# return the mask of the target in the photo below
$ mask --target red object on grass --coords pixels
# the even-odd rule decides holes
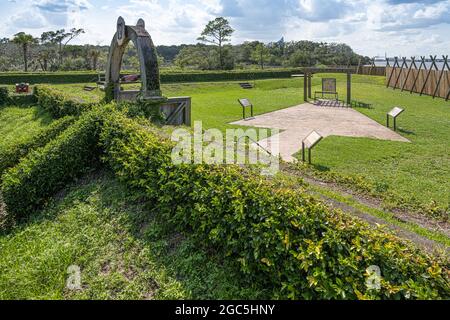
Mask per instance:
[[[134,82],[139,80],[140,79],[140,75],[126,75],[122,77],[122,82]]]
[[[21,84],[16,84],[16,93],[29,93],[29,84],[27,83],[19,83]]]

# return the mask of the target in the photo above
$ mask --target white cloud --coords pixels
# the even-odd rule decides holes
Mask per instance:
[[[218,0],[21,0],[21,7],[11,1],[0,2],[0,16],[6,23],[0,25],[0,34],[10,36],[20,31],[25,31],[37,36],[44,31],[61,28],[81,27],[87,30],[85,34],[75,40],[79,43],[98,43],[109,44],[114,33],[117,17],[122,14],[127,24],[134,24],[139,18],[143,18],[156,44],[171,44],[194,43],[208,21],[222,15],[228,18],[236,31],[232,42],[237,43],[247,40],[275,41],[285,36],[286,40],[306,40],[336,42],[344,42],[352,46],[360,53],[370,55],[387,53],[393,55],[429,54],[431,50],[441,54],[450,52],[450,0],[413,1],[409,0]]]

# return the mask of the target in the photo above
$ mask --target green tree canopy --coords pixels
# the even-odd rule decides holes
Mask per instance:
[[[38,40],[33,37],[32,35],[24,33],[25,32],[20,32],[16,34],[15,34],[13,39],[11,41],[21,47],[23,51],[24,67],[24,71],[27,72],[28,70],[28,58],[29,48],[31,44],[38,43]]]
[[[227,19],[219,17],[214,20],[209,22],[206,26],[198,40],[204,42],[212,44],[218,46],[219,50],[219,63],[222,70],[225,64],[223,54],[223,47],[224,43],[230,42],[232,34],[234,33],[234,29],[230,25]]]

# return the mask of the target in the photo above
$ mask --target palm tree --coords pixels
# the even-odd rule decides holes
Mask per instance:
[[[90,65],[91,65],[92,70],[97,70],[98,60],[101,54],[101,51],[97,49],[90,49],[88,53],[88,57],[89,57],[91,61]]]
[[[23,52],[24,64],[24,69],[26,73],[28,70],[28,50],[30,45],[36,43],[37,43],[37,39],[36,39],[31,35],[22,32],[15,34],[13,39],[12,42],[22,47]]]

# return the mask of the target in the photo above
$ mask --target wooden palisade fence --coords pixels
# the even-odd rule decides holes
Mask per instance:
[[[439,97],[448,100],[450,97],[450,69],[448,56],[443,56],[442,67],[438,67],[437,62],[437,56],[430,56],[431,60],[427,61],[425,57],[420,57],[420,62],[413,56],[409,62],[406,58],[396,58],[392,67],[388,66],[386,69],[386,85],[394,89],[401,89],[401,91],[406,91],[418,93],[421,95],[429,95],[434,98]]]
[[[386,67],[384,66],[376,66],[375,63],[375,59],[371,59],[370,64],[371,65],[361,65],[361,58],[356,69],[355,73],[358,74],[362,75],[381,76],[385,76],[386,74]],[[387,59],[387,63],[389,66],[389,62]]]

